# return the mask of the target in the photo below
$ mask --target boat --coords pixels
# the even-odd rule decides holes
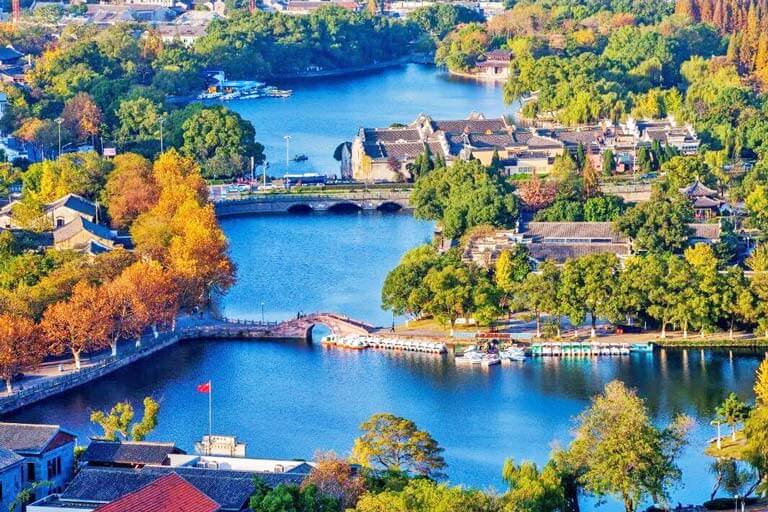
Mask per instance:
[[[619,346],[620,355],[629,355],[630,353],[630,349],[629,345],[625,344],[623,344]]]
[[[455,357],[455,362],[458,364],[481,364],[484,357],[482,353],[478,352],[470,352],[470,353],[460,356]]]
[[[303,154],[296,154],[292,159],[292,161],[297,162],[301,162],[306,161],[310,158],[307,155]]]
[[[332,334],[324,336],[321,340],[321,344],[324,345],[334,345],[337,343],[337,339],[335,335],[333,334]]]
[[[648,353],[653,352],[653,344],[649,343],[635,343],[630,346],[630,352],[641,352]]]
[[[361,350],[367,348],[368,344],[366,340],[362,338],[354,338],[349,340],[345,347],[356,350]]]
[[[601,348],[601,355],[611,355],[611,351],[610,347],[606,345]]]
[[[500,354],[492,353],[483,355],[480,361],[483,367],[486,367],[499,364],[501,363],[501,359],[499,355]]]
[[[501,351],[499,355],[503,360],[516,361],[525,361],[526,357],[523,349],[511,348],[513,349],[509,349]]]
[[[534,356],[539,356],[543,355],[542,352],[543,348],[541,344],[540,343],[536,343],[531,345],[531,355]]]
[[[611,346],[610,349],[610,355],[621,355],[621,352],[619,347],[617,346]]]

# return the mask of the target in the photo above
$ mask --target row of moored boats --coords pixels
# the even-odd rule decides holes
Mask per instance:
[[[584,342],[564,343],[552,343],[535,343],[531,345],[530,352],[532,357],[545,356],[564,356],[581,357],[604,356],[627,356],[634,352],[639,353],[649,353],[653,351],[653,345],[649,343],[621,344],[595,343]]]
[[[521,362],[526,360],[526,353],[524,348],[517,346],[512,346],[504,348],[500,350],[485,351],[475,346],[471,346],[464,349],[461,354],[456,356],[455,361],[457,364],[478,365],[487,367],[500,364],[505,361],[512,362]]]
[[[355,350],[363,350],[368,348],[441,354],[447,352],[447,348],[445,344],[426,340],[421,340],[393,337],[383,337],[372,335],[346,336],[337,336],[332,334],[322,338],[321,343],[326,346],[332,346]]]

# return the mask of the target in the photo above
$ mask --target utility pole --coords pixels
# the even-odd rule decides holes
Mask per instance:
[[[63,120],[61,117],[55,119],[55,121],[58,126],[58,149],[57,158],[61,156],[62,145],[61,144],[61,127]]]
[[[161,116],[159,120],[160,134],[160,152],[163,153],[164,151],[163,129],[163,127],[165,120],[165,116]]]
[[[265,161],[263,168],[263,186],[266,186],[267,174],[267,170],[269,166],[269,162],[267,161]]]
[[[292,136],[288,135],[284,135],[284,139],[286,143],[286,167],[290,166],[289,165],[290,159],[289,155],[290,141],[292,137]]]

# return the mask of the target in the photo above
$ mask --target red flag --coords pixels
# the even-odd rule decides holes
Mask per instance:
[[[197,391],[201,393],[210,393],[211,391],[211,383],[210,381],[208,382],[203,384],[197,385]]]

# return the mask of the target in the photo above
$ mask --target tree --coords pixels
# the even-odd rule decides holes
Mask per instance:
[[[153,331],[157,336],[159,325],[166,325],[172,323],[178,311],[179,303],[178,291],[174,277],[170,272],[165,270],[159,262],[150,260],[137,262],[126,268],[114,282],[123,289],[125,294],[130,300],[131,321],[134,329],[126,334],[137,336],[148,326],[152,326]]]
[[[732,440],[736,441],[736,428],[738,424],[743,422],[749,416],[750,408],[745,402],[741,401],[735,393],[731,393],[716,410],[717,417],[732,428]]]
[[[391,471],[413,472],[431,478],[440,477],[446,464],[441,454],[443,450],[428,432],[419,430],[414,422],[388,413],[377,413],[359,427],[364,433],[354,441],[351,460],[367,468],[381,468]]]
[[[584,198],[589,199],[597,196],[600,192],[600,176],[597,170],[589,159],[585,157],[582,169],[582,181],[583,185],[582,190]]]
[[[690,421],[684,417],[679,417],[668,427],[660,429],[654,425],[650,418],[644,401],[632,390],[627,389],[619,380],[607,384],[603,393],[593,399],[591,407],[580,415],[575,438],[570,447],[568,457],[575,466],[581,468],[579,480],[585,491],[600,497],[611,495],[622,501],[626,512],[634,512],[639,504],[649,498],[658,503],[665,499],[673,486],[680,482],[681,472],[675,461],[685,444]]]
[[[503,250],[496,261],[494,277],[497,287],[506,294],[511,295],[517,287],[525,278],[531,270],[531,263],[529,258],[527,249],[521,245],[517,245],[511,250]]]
[[[74,288],[71,296],[68,300],[55,303],[51,305],[45,310],[41,324],[42,329],[53,353],[62,353],[68,349],[74,357],[76,369],[81,370],[80,359],[82,352],[102,348],[108,346],[111,327],[106,305],[107,297],[99,288],[90,285],[85,282],[80,282]]]
[[[113,170],[108,176],[103,195],[113,227],[126,228],[142,213],[147,211],[157,203],[159,193],[158,186],[152,174],[152,165],[146,158],[134,153],[123,153],[113,158]]]
[[[11,314],[0,314],[0,376],[6,383],[6,387],[9,394],[13,392],[12,380],[19,373],[29,368],[33,368],[42,362],[45,352],[45,347],[39,335],[37,327],[33,321],[27,318]]]
[[[611,176],[616,169],[616,165],[614,153],[611,149],[607,149],[603,152],[602,159],[602,172],[604,176]]]
[[[558,290],[560,282],[560,272],[557,266],[550,261],[546,261],[539,266],[538,272],[527,274],[514,296],[519,306],[534,313],[536,320],[536,336],[541,338],[541,313],[557,313],[558,309]]]
[[[407,252],[401,259],[397,267],[390,271],[385,279],[381,294],[382,298],[382,308],[391,311],[395,314],[400,315],[406,314],[416,316],[420,314],[428,300],[429,291],[424,284],[424,279],[430,270],[441,263],[441,259],[431,245],[423,245]]]
[[[300,487],[296,485],[280,484],[271,489],[255,476],[257,481],[254,492],[250,498],[249,509],[255,512],[338,512],[340,506],[339,501],[335,497],[321,493],[314,485]]]
[[[649,201],[641,203],[627,210],[616,222],[616,229],[631,238],[634,248],[641,251],[654,252],[669,252],[682,250],[686,245],[690,229],[687,224],[692,221],[693,211],[689,201],[678,194],[670,198],[656,194]]]
[[[503,499],[505,506],[504,510],[510,512],[559,512],[563,510],[565,503],[564,489],[563,484],[554,467],[548,464],[540,472],[535,463],[526,461],[518,466],[510,459],[506,459],[502,471],[503,479],[508,483],[509,488]]]
[[[425,305],[424,310],[435,317],[439,322],[450,325],[452,336],[456,319],[471,313],[473,304],[473,286],[472,277],[467,269],[462,266],[450,264],[440,269],[433,268],[426,275],[424,282],[431,295],[429,302]]]
[[[584,204],[583,209],[584,220],[587,222],[609,222],[617,220],[623,212],[625,207],[623,199],[619,196],[609,195],[600,195],[587,199]]]
[[[568,261],[563,267],[562,276],[563,293],[572,323],[577,327],[583,320],[585,313],[589,313],[591,321],[591,337],[596,337],[596,323],[598,316],[613,318],[618,315],[619,269],[619,262],[614,254],[595,254]]]
[[[547,181],[534,177],[525,181],[518,186],[518,193],[523,207],[531,211],[536,211],[548,207],[554,202],[557,195],[557,183],[553,181]]]
[[[160,408],[159,403],[150,397],[145,397],[143,401],[144,413],[140,422],[134,422],[134,409],[130,402],[126,401],[115,404],[108,413],[101,411],[92,411],[90,420],[101,427],[104,432],[103,439],[114,441],[118,440],[118,436],[123,439],[129,439],[133,441],[143,441],[157,427],[157,418]]]
[[[388,490],[378,493],[367,492],[361,499],[354,510],[358,512],[485,512],[492,510],[497,510],[494,499],[482,491],[467,489],[459,486],[451,487],[444,483],[439,484],[425,479],[413,479],[408,481],[402,490]]]
[[[183,143],[182,150],[185,154],[196,157],[202,166],[204,176],[215,176],[210,167],[211,162],[217,159],[229,164],[229,172],[218,176],[228,176],[239,174],[244,170],[243,165],[253,157],[256,164],[262,163],[264,157],[263,146],[255,142],[255,132],[250,122],[243,119],[236,113],[222,106],[214,106],[201,109],[183,122]]]
[[[100,127],[102,123],[102,112],[88,93],[80,92],[66,102],[61,116],[63,121],[62,123],[66,130],[74,136],[79,141],[90,137],[93,143],[94,138],[99,132]]]
[[[301,484],[302,490],[312,485],[322,494],[334,497],[338,500],[342,510],[346,510],[355,506],[361,495],[365,492],[366,488],[364,479],[356,473],[350,464],[338,458],[334,452],[316,453],[314,466],[305,480]]]
[[[768,229],[768,187],[762,185],[758,185],[748,195],[745,200],[745,207],[749,215],[749,221],[751,226],[764,232]]]
[[[647,173],[653,170],[653,165],[652,154],[647,146],[641,146],[638,150],[636,158],[635,167],[641,171]]]
[[[119,122],[119,126],[116,132],[117,139],[123,144],[130,142],[137,142],[154,140],[158,137],[161,117],[159,105],[150,99],[145,97],[139,97],[135,99],[123,99],[120,103],[116,114]]]

